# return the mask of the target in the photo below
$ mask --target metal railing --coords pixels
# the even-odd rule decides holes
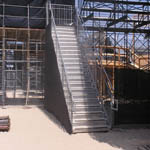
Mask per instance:
[[[114,90],[111,82],[104,67],[103,66],[102,62],[102,58],[100,57],[98,49],[96,47],[97,40],[94,41],[92,37],[91,39],[92,33],[86,30],[86,27],[83,26],[83,22],[82,20],[76,12],[76,17],[75,22],[77,34],[79,45],[82,50],[84,58],[84,61],[85,59],[87,66],[88,64],[88,69],[91,76],[93,86],[94,86],[97,92],[97,95],[102,104],[104,103],[101,91],[100,92],[100,88],[98,91],[98,87],[100,87],[100,85],[98,85],[103,83],[98,83],[97,76],[97,71],[100,67],[101,71],[101,75],[99,76],[104,78],[102,80],[104,81],[106,89],[110,99],[111,105],[112,110],[118,110],[118,104],[116,100],[115,102],[114,95]],[[98,64],[99,60],[101,62]],[[103,108],[105,109],[104,106]]]
[[[71,5],[54,4],[51,4],[51,8],[53,12],[53,16],[55,21],[55,24],[60,26],[63,25],[71,25],[73,22],[74,17],[73,19],[73,17],[74,7]]]
[[[65,92],[68,94],[64,96],[68,96],[69,102],[72,104],[67,106],[69,106],[68,109],[70,117],[71,124],[72,122],[73,124],[73,102],[72,98],[73,100],[72,94],[70,90],[71,89],[68,81],[66,69],[64,63],[64,61],[62,57],[62,53],[61,53],[59,41],[57,33],[55,20],[53,12],[53,8],[55,8],[51,6],[54,6],[50,3],[52,2],[49,2],[49,10],[51,13],[51,25],[52,31],[54,35],[52,36],[54,44],[56,54],[57,58],[57,60],[59,68],[61,79],[61,81],[64,88],[65,85],[66,90],[65,88]]]

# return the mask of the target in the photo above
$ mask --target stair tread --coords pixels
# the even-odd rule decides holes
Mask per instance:
[[[100,111],[96,110],[90,110],[84,111],[86,110],[82,111],[84,110],[80,111],[79,110],[77,111],[72,112],[75,114],[92,114],[101,113],[103,111],[99,110]]]
[[[109,129],[106,125],[106,127],[92,128],[73,128],[73,133],[83,133],[96,132],[108,132],[109,130]]]
[[[94,107],[74,107],[73,110],[76,111],[98,111],[98,112],[102,111],[102,107],[99,105],[98,105]]]
[[[92,117],[84,117],[82,118],[75,118],[74,121],[106,121],[106,118],[102,117],[94,117],[96,118]]]
[[[87,102],[87,101],[89,102],[92,101],[90,102],[99,101],[97,98],[87,98],[89,97],[85,98],[82,98],[74,97],[74,101],[77,102],[82,102],[80,101]]]
[[[106,126],[106,120],[92,121],[81,121],[81,120],[78,122],[73,122],[73,126],[92,126],[96,124],[97,125],[101,125]]]
[[[73,126],[73,130],[75,127],[76,129],[79,128],[97,128],[101,127],[105,128],[109,127],[107,125],[103,125],[97,124],[99,125],[95,124],[97,125],[79,125],[75,126],[77,125]]]
[[[104,118],[104,112],[100,112],[102,113],[94,114],[73,114],[73,118],[76,119],[90,118],[93,119],[91,118],[95,119],[99,118],[98,119],[100,118]]]
[[[80,108],[85,107],[96,107],[100,105],[101,104],[97,103],[93,104],[94,103],[90,104],[76,104],[75,102],[74,106],[77,107],[82,107]]]

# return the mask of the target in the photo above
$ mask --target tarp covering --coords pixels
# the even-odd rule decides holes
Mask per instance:
[[[25,28],[29,26],[31,28],[45,28],[46,22],[46,10],[45,6],[46,0],[0,0],[0,4],[4,4],[4,6],[1,5],[0,8],[0,14],[2,17],[3,13],[3,6],[4,8],[4,18],[5,19],[0,19],[0,25],[1,27],[3,23],[5,27],[18,27]],[[28,18],[29,15],[29,20]],[[3,21],[4,20],[4,23]]]
[[[122,99],[130,101],[129,100],[131,99],[135,101],[142,102],[142,100],[149,100],[150,102],[150,95],[149,88],[148,88],[150,84],[150,72],[146,72],[142,70],[136,69],[138,70],[130,69],[115,69],[115,98],[118,99]]]
[[[30,27],[33,28],[37,28],[37,27],[41,29],[44,27],[45,27],[45,18],[44,20],[42,19],[30,19]]]
[[[44,5],[46,1],[47,0],[0,0],[0,3],[4,3],[3,2],[6,4],[11,5],[16,5],[25,6],[29,4],[31,6],[39,6],[40,7]]]
[[[0,17],[0,26],[2,26],[2,17]]]
[[[30,6],[44,6],[46,2],[46,0],[30,0]]]
[[[5,15],[18,16],[27,16],[27,10],[28,12],[27,7],[17,7],[5,6]]]
[[[4,22],[5,22],[5,26],[7,27],[11,27],[20,28],[18,27],[23,28],[27,28],[28,26],[28,22],[27,18],[12,17],[5,17]]]
[[[3,13],[3,8],[4,7],[0,6],[0,15],[4,14]]]
[[[29,12],[30,10],[30,18],[45,18],[46,14],[46,12],[44,8],[30,8]]]
[[[117,99],[119,100],[119,104],[118,106],[119,110],[115,112],[115,124],[149,124],[150,122],[150,92],[149,88],[150,82],[150,72],[142,70],[136,69],[127,69],[123,68],[125,69],[115,69],[115,99]]]
[[[52,2],[53,3],[58,4],[71,5],[75,5],[75,0],[51,0]]]

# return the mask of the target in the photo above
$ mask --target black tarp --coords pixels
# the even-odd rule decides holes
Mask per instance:
[[[4,14],[5,18],[4,21],[4,25],[7,27],[18,27],[24,28],[28,27],[28,24],[30,28],[45,28],[46,24],[46,10],[45,6],[46,0],[3,0],[3,3],[6,5],[4,9],[5,10]],[[2,16],[3,12],[3,6],[0,6],[0,13]],[[30,22],[28,23],[28,18],[27,20],[28,15],[28,11],[29,13],[29,20]],[[2,20],[0,23],[0,26],[2,26]],[[0,0],[0,3],[2,3],[2,0]],[[29,7],[29,11],[28,10]],[[42,7],[44,8],[41,8]]]
[[[24,6],[30,3],[32,0],[3,0],[4,3],[10,5],[19,5]]]
[[[45,18],[46,14],[45,8],[30,8],[29,12],[30,10],[30,18]]]
[[[46,0],[30,0],[30,6],[34,6],[39,7],[44,6],[46,2]]]
[[[115,98],[120,99],[127,99],[127,100],[131,99],[137,101],[146,100],[150,99],[150,95],[149,88],[148,88],[150,84],[150,72],[147,72],[142,70],[136,69],[138,70],[130,69],[115,69]]]
[[[5,15],[18,16],[27,16],[27,10],[28,12],[27,7],[19,7],[15,6],[15,7],[10,6],[6,6],[5,9]]]
[[[27,18],[15,17],[5,17],[4,21],[5,27],[9,27],[22,28],[27,28],[28,26],[28,22]]]
[[[75,0],[52,0],[52,3],[58,4],[71,5],[75,5]]]
[[[125,69],[115,69],[115,99],[118,99],[119,101],[119,109],[116,113],[115,111],[115,123],[118,124],[138,124],[140,123],[145,124],[150,123],[150,93],[149,89],[150,81],[150,72],[147,72],[143,70],[135,69],[127,69],[123,68]]]
[[[2,17],[0,17],[0,26],[2,26],[3,22]]]
[[[4,14],[3,13],[3,9],[1,5],[0,7],[0,15]]]
[[[30,19],[30,27],[33,28],[37,28],[38,27],[39,29],[43,29],[41,28],[45,27],[45,19]]]
[[[127,104],[119,104],[119,110],[115,112],[115,124],[150,124],[150,102],[145,102],[138,104],[139,103]]]

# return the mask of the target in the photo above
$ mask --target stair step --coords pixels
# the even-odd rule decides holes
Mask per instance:
[[[109,131],[109,127],[108,129],[107,125],[82,125],[80,126],[73,126],[73,133],[77,133],[92,132],[99,132],[97,131],[101,132],[103,132],[101,131],[105,132]]]
[[[76,97],[80,99],[83,98],[95,98],[96,96],[95,92],[91,93],[75,92],[72,92],[73,99],[77,98]],[[64,91],[65,96],[68,96],[69,96],[67,91]],[[67,98],[69,97],[65,97]]]
[[[83,99],[90,98],[88,99],[96,98],[96,95],[94,94],[87,94],[89,95],[84,94],[76,95],[75,94],[73,95],[74,99]]]
[[[70,31],[74,31],[74,27],[64,26],[66,27],[62,26],[56,26],[56,30],[59,31],[67,31],[65,32]]]
[[[76,39],[76,35],[74,34],[69,34],[71,35],[65,34],[60,34],[56,36],[59,38],[57,39],[66,38],[72,38]],[[55,37],[55,35],[51,35],[54,37]]]
[[[88,69],[87,68],[83,66],[78,66],[74,65],[70,66],[72,65],[68,66],[70,65],[65,65],[65,68],[71,70],[71,69],[76,70],[82,70],[80,71],[85,70],[87,71]]]
[[[86,63],[79,61],[81,62],[64,62],[65,67],[66,67],[70,68],[68,67],[73,68],[82,68],[80,69],[84,68],[87,68],[88,70],[87,64],[84,64]]]
[[[78,97],[83,98],[81,97],[87,98],[85,97],[91,98],[95,98],[96,96],[96,92],[95,91],[89,92],[84,92],[80,91],[82,92],[72,92],[72,96],[74,97]]]
[[[74,97],[74,102],[84,102],[82,103],[86,102],[91,103],[95,102],[99,102],[97,98],[87,98],[89,97],[85,98],[82,98]]]
[[[70,50],[61,50],[62,55],[67,54],[72,55],[70,54],[74,55],[75,54],[76,55],[78,55],[76,54],[81,55],[81,52],[77,49],[78,50],[74,50],[68,49]]]
[[[77,123],[84,122],[84,123],[93,122],[98,124],[99,123],[94,121],[105,121],[103,122],[106,123],[106,118],[102,117],[91,117],[87,118],[88,117],[84,118],[73,118],[73,123]],[[102,122],[100,122],[100,123],[101,123]]]
[[[81,92],[86,93],[95,93],[95,90],[93,88],[89,87],[71,87],[71,91],[74,93],[76,93],[77,91],[77,93]]]
[[[66,42],[62,41],[60,42],[59,43],[60,47],[63,46],[74,46],[78,47],[78,43],[76,42],[68,42],[70,41]]]
[[[80,82],[85,81],[90,82],[90,80],[87,76],[87,78],[68,78],[69,83],[71,81],[76,82]]]
[[[64,37],[59,37],[59,40],[63,42],[78,42],[76,38],[72,37],[72,38],[66,36]]]
[[[69,81],[69,85],[71,86],[71,90],[76,92],[80,91],[84,91],[89,92],[95,91],[95,90],[92,86],[91,82],[75,81],[77,82],[73,81]],[[65,86],[67,84],[66,82]]]
[[[94,120],[98,120],[102,118],[104,118],[104,112],[100,112],[102,113],[92,114],[73,114],[73,118],[76,119],[84,119],[82,120],[87,119],[91,120],[89,119]]]
[[[82,78],[83,80],[83,77],[89,77],[87,73],[79,72],[68,72],[67,74],[69,79],[75,77],[78,79]]]
[[[74,30],[70,30],[72,29],[68,30],[60,29],[62,30],[58,29],[56,29],[57,35],[64,34],[64,35],[69,34],[75,34]],[[52,35],[56,33],[54,32],[56,31],[52,30]]]
[[[70,58],[63,58],[64,62],[83,62],[81,60],[83,59],[80,58],[72,58],[74,59]]]
[[[73,91],[71,88],[71,91],[73,98],[77,96],[82,97],[96,97],[96,94],[94,90],[90,92],[84,91]],[[64,89],[64,93],[67,97],[68,96],[68,92],[67,89],[68,88]]]
[[[69,73],[74,73],[72,72],[79,73],[85,73],[85,74],[89,72],[85,69],[75,68],[73,68],[65,67],[66,72]],[[61,69],[63,67],[58,67]]]
[[[99,120],[85,120],[79,119],[81,120],[74,120],[73,122],[73,126],[77,126],[86,125],[90,126],[88,125],[92,126],[90,125],[96,125],[94,124],[99,125],[104,125],[105,127],[106,123],[106,120],[103,119]]]
[[[88,74],[89,72],[85,69],[77,69],[71,68],[73,69],[67,68],[66,69],[67,73],[81,73]]]
[[[77,114],[93,114],[102,113],[102,110],[86,110],[88,111],[84,110],[78,110],[77,112],[77,110],[72,113]]]
[[[97,99],[73,99],[73,102],[76,107],[76,103],[77,105],[80,104],[80,105],[84,104],[85,106],[88,105],[90,106],[91,105],[94,103],[99,103],[100,106],[102,104],[100,103],[99,102]],[[68,104],[70,101],[69,96],[66,95],[65,97],[67,102],[68,100]]]
[[[88,67],[82,62],[64,62],[65,66],[68,67]]]
[[[77,54],[71,55],[66,54],[68,55],[64,54],[62,54],[62,58],[65,59],[79,59],[79,62],[82,58],[82,56],[80,55],[75,55]],[[58,58],[59,58],[59,57],[58,56]]]
[[[98,102],[93,102],[95,103],[89,102],[74,102],[74,106],[77,107],[96,107],[100,105]]]
[[[71,88],[72,91],[75,92],[81,92],[94,93],[92,92],[96,93],[95,88],[91,86],[93,85],[89,82],[85,83],[80,82],[82,83],[77,83],[79,82],[75,83],[69,82],[69,84]]]
[[[101,112],[102,111],[102,107],[99,105],[95,107],[74,107],[73,110],[75,112],[81,112],[79,111],[84,112],[82,111],[88,112],[92,111],[92,112],[96,111],[94,112]]]
[[[79,46],[62,46],[61,44],[60,49],[61,51],[66,50],[71,50],[80,51],[78,47]]]

